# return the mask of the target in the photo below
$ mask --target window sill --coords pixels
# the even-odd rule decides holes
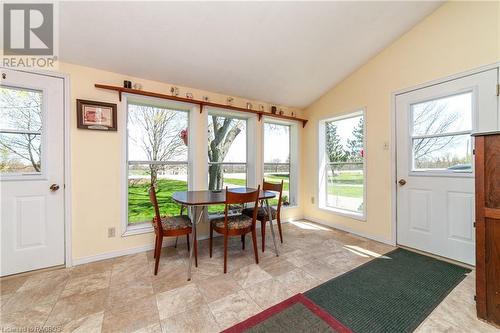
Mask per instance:
[[[139,223],[141,224],[133,225],[129,225],[127,226],[125,231],[122,233],[122,237],[124,237],[154,232],[153,226],[149,223]]]
[[[324,206],[319,206],[319,209],[338,215],[354,219],[360,221],[365,222],[366,218],[365,214],[360,213],[356,213],[351,211],[335,208]]]

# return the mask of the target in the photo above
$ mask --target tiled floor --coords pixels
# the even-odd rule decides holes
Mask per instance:
[[[284,243],[281,247],[281,257],[274,257],[271,238],[267,240],[268,246],[264,254],[260,251],[260,265],[254,264],[251,242],[248,237],[246,250],[242,252],[239,237],[231,240],[228,258],[228,274],[223,275],[222,247],[221,238],[216,239],[214,257],[208,258],[208,241],[200,241],[199,266],[194,272],[192,282],[186,281],[187,253],[183,244],[178,249],[164,248],[158,276],[153,275],[153,252],[142,253],[65,269],[40,273],[27,277],[17,277],[1,280],[1,328],[6,331],[12,328],[37,327],[60,327],[66,332],[217,332],[249,317],[299,292],[305,291],[327,280],[345,272],[393,248],[387,245],[375,242],[343,232],[329,229],[307,222],[284,224]],[[499,332],[495,328],[476,320],[473,297],[474,279],[473,272],[444,300],[416,331],[421,332]]]

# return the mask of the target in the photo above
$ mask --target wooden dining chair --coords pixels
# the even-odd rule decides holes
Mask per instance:
[[[282,202],[283,180],[279,184],[274,183],[270,183],[263,180],[263,190],[276,192],[279,194],[277,208],[271,207],[272,217],[273,221],[276,218],[280,237],[281,244],[283,240],[281,224],[281,210]],[[262,202],[261,206],[257,206],[246,208],[241,213],[249,216],[253,216],[257,210],[257,220],[261,222],[262,249],[263,253],[265,249],[265,243],[266,223],[269,219],[267,207],[264,207],[264,203]],[[254,209],[254,207],[258,207],[258,210]]]
[[[256,232],[255,227],[257,214],[255,213],[252,217],[242,214],[229,216],[228,212],[230,205],[237,204],[242,204],[251,202],[258,206],[260,188],[259,184],[258,190],[244,193],[232,192],[226,186],[226,196],[224,216],[217,218],[211,220],[210,227],[210,238],[209,242],[210,250],[210,257],[212,257],[213,230],[224,236],[224,273],[227,273],[227,259],[228,237],[233,236],[241,236],[244,250],[244,239],[246,234],[251,232],[255,259],[256,264],[258,264],[258,256]]]
[[[188,253],[190,250],[189,236],[192,231],[192,226],[190,218],[184,215],[172,216],[161,216],[157,200],[155,188],[152,185],[149,189],[150,200],[154,207],[155,215],[153,219],[153,223],[155,234],[155,246],[154,250],[155,266],[154,275],[157,275],[163,240],[164,237],[169,237],[186,235]],[[197,268],[197,247],[196,234],[195,236],[194,249],[195,265]]]

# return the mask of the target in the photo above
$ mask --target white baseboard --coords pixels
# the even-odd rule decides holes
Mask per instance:
[[[108,252],[95,255],[77,258],[73,258],[72,265],[75,266],[89,263],[119,257],[121,256],[134,254],[149,251],[154,249],[154,243],[153,243],[137,247],[136,247],[113,251]],[[162,247],[173,246],[176,240],[172,238],[163,241]],[[283,224],[292,221],[297,221],[303,218],[294,218],[292,219],[287,219],[282,221]],[[186,244],[185,237],[180,237],[178,244]],[[198,241],[209,239],[209,235],[198,237]],[[260,223],[257,223],[257,229],[260,229]],[[221,235],[215,235],[214,233],[214,237],[221,237]]]
[[[391,240],[365,233],[357,231],[345,226],[335,224],[319,219],[309,216],[305,216],[304,219],[313,222],[332,228],[347,232],[352,234],[366,238],[372,240],[393,246],[397,245]]]

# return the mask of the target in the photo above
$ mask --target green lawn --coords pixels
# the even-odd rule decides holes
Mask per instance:
[[[149,179],[142,179],[129,182],[128,195],[129,203],[128,207],[129,223],[135,223],[148,222],[152,220],[154,213],[152,205],[150,202],[148,193],[149,183]],[[178,215],[180,211],[180,206],[171,199],[174,192],[187,190],[187,182],[178,180],[162,179],[158,179],[157,198],[160,208],[161,215]],[[266,176],[266,180],[277,183],[284,179],[284,192],[289,190],[288,176],[271,175],[273,176]],[[224,184],[240,186],[245,186],[246,182],[244,179],[230,178],[224,178]],[[214,205],[209,207],[209,213],[223,212],[225,205]],[[277,199],[269,201],[271,205],[277,204]]]
[[[363,174],[356,172],[344,172],[333,176],[329,176],[328,189],[328,193],[338,196],[350,197],[359,198],[363,197],[363,187],[359,185],[363,185]],[[357,186],[348,186],[350,185],[357,185]]]

